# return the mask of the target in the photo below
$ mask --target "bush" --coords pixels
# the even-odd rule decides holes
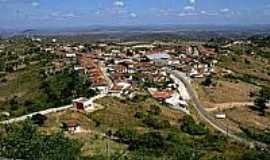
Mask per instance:
[[[159,115],[161,112],[161,110],[159,106],[155,105],[151,105],[150,108],[149,113],[153,114],[154,115]]]
[[[130,148],[131,150],[136,151],[136,155],[142,155],[143,153],[143,160],[145,156],[152,157],[152,159],[159,159],[159,158],[163,159],[169,159],[194,160],[198,160],[200,156],[198,152],[190,146],[189,146],[184,143],[176,136],[172,136],[166,137],[166,135],[163,135],[159,132],[151,132],[141,135],[140,137]],[[154,158],[156,157],[160,157],[158,158]]]
[[[264,142],[265,143],[270,144],[270,132],[266,132],[268,131],[264,132],[256,131],[254,129],[243,127],[241,127],[242,131],[249,137],[258,141]]]
[[[132,143],[137,140],[139,135],[138,134],[135,130],[126,128],[121,128],[123,129],[119,129],[114,135],[114,136],[118,137],[120,142],[123,143],[129,144]]]
[[[40,125],[38,126],[42,126],[47,119],[47,117],[41,114],[35,114],[37,115],[33,115],[31,118],[31,121],[35,124]]]
[[[183,124],[181,126],[182,131],[183,131],[191,135],[197,136],[204,135],[208,133],[208,128],[202,124],[198,124],[196,123],[195,122],[191,116],[186,116],[184,119]]]
[[[59,159],[72,160],[80,158],[81,149],[82,145],[77,141],[66,138],[62,132],[56,134],[48,135],[43,135],[38,133],[37,129],[30,121],[26,121],[20,126],[11,126],[6,129],[6,134],[0,136],[0,157],[3,157],[13,159],[25,159],[29,160],[44,159]]]
[[[143,112],[136,112],[134,116],[135,118],[142,119],[146,117],[147,115]]]
[[[163,151],[167,149],[167,145],[166,142],[165,137],[164,137],[158,132],[150,132],[142,135],[136,141],[130,145],[130,149],[133,150],[140,150],[145,152],[149,152],[154,154],[156,155],[160,155],[162,152]]]
[[[213,83],[212,78],[213,77],[208,76],[210,77],[206,77],[206,79],[202,82],[200,83],[205,86],[209,86]]]
[[[170,124],[168,120],[163,120],[155,117],[151,115],[148,115],[143,121],[143,123],[150,127],[154,128],[155,129],[160,129],[169,128],[170,126]]]
[[[270,155],[269,151],[268,153],[265,151],[260,151],[253,150],[249,151],[242,156],[241,159],[242,160],[268,160],[270,159]]]

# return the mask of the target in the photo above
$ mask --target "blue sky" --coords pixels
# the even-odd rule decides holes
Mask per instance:
[[[236,24],[246,25],[251,24],[270,24],[270,0],[0,0],[0,28],[32,28],[75,27],[80,27],[96,25],[158,25],[173,24],[177,25],[186,24],[215,24],[219,25]]]

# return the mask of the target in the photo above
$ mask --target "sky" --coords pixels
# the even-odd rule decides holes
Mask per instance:
[[[261,24],[270,24],[270,0],[0,0],[0,28],[39,28],[84,27],[96,25],[113,26],[121,26],[132,25],[136,26],[143,25],[188,25],[192,24],[217,25],[238,25]]]

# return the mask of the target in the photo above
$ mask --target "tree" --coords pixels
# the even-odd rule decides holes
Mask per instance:
[[[183,131],[191,135],[197,136],[204,135],[208,133],[208,128],[205,126],[199,123],[198,125],[191,116],[186,116],[184,119],[183,124],[181,126],[182,131]]]
[[[254,102],[256,109],[258,109],[258,112],[259,110],[264,117],[266,112],[266,111],[269,107],[267,105],[268,101],[269,103],[270,95],[270,88],[266,87],[263,87],[258,93],[256,98]]]
[[[134,141],[138,139],[139,134],[135,131],[137,130],[126,128],[122,128],[118,130],[114,135],[114,136],[118,137],[120,142],[123,143],[130,144],[134,142]]]
[[[154,115],[159,115],[161,112],[161,110],[159,106],[155,105],[151,105],[150,108],[149,112],[153,114]]]
[[[43,135],[37,132],[37,127],[29,121],[23,122],[20,126],[16,125],[13,125],[6,129],[6,133],[0,136],[0,157],[3,157],[13,159],[21,159],[34,160],[38,159],[47,160],[53,159],[57,160],[59,159],[72,160],[80,158],[81,149],[82,145],[77,141],[66,138],[62,132],[50,135]]]
[[[35,114],[37,115],[33,115],[31,118],[31,121],[35,124],[40,125],[38,126],[42,126],[47,119],[47,117],[41,114]]]
[[[205,86],[209,86],[213,83],[212,78],[213,77],[210,76],[206,77],[206,78],[201,84]]]
[[[269,160],[270,158],[270,153],[265,152],[267,151],[262,151],[250,150],[241,157],[241,160]]]
[[[143,121],[143,123],[150,127],[154,128],[155,129],[160,129],[169,128],[170,126],[170,124],[168,120],[164,120],[156,117],[152,115],[148,115]]]

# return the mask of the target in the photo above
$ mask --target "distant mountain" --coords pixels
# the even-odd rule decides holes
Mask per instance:
[[[24,34],[30,33],[34,33],[38,31],[39,30],[33,29],[28,29],[24,30],[20,33],[26,33]]]
[[[122,38],[123,37],[137,37],[142,34],[150,34],[159,36],[160,34],[167,35],[180,36],[192,38],[198,38],[221,37],[232,37],[251,36],[259,34],[266,34],[270,35],[270,25],[258,25],[240,26],[236,26],[230,25],[232,26],[210,25],[161,25],[157,26],[153,25],[149,25],[147,26],[93,26],[85,27],[63,28],[53,28],[49,29],[45,28],[35,29],[27,29],[19,31],[17,30],[6,30],[0,29],[0,35],[5,35],[9,37],[14,36],[38,35],[43,36],[66,36],[89,35],[94,35],[95,38],[100,37],[107,39],[106,37]]]

